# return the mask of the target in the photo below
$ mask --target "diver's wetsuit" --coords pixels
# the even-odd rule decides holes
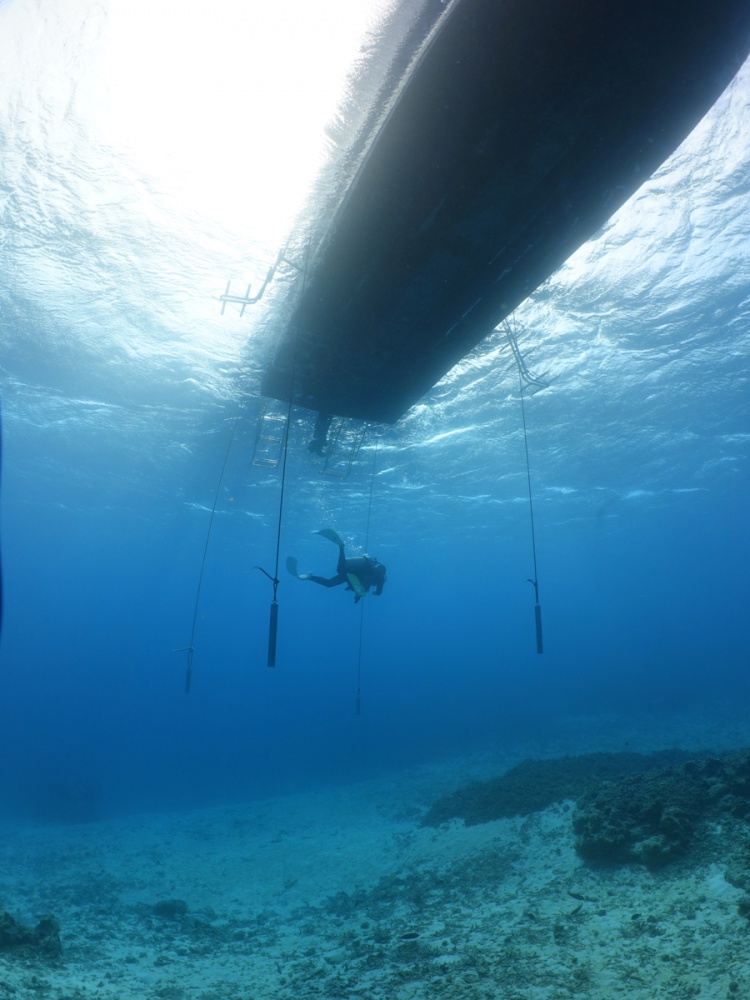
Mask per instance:
[[[379,561],[367,555],[346,559],[344,545],[340,543],[337,567],[337,575],[331,578],[325,578],[311,574],[306,578],[325,587],[333,587],[343,584],[347,584],[347,589],[356,590],[355,602],[375,584],[375,595],[380,595],[383,589],[384,575]]]

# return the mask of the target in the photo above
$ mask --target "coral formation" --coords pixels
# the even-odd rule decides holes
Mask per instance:
[[[629,753],[595,753],[544,760],[526,759],[498,778],[474,782],[437,800],[421,820],[422,826],[437,826],[454,818],[461,818],[469,826],[515,815],[524,815],[541,810],[559,800],[577,798],[589,787],[597,787],[604,781],[649,771],[655,768],[687,761],[690,755],[681,750],[666,750],[651,754]]]
[[[420,822],[433,827],[454,818],[463,818],[466,826],[538,811],[562,798],[576,799],[573,821],[577,853],[589,862],[637,862],[654,868],[681,856],[693,842],[700,822],[708,816],[744,819],[750,815],[750,749],[721,755],[705,754],[691,756],[681,751],[672,750],[648,755],[631,753],[609,754],[600,753],[548,760],[526,760],[494,780],[473,783],[436,801]],[[750,851],[743,867],[742,887],[750,890]]]
[[[8,911],[0,911],[0,951],[17,951],[27,955],[32,954],[47,958],[60,958],[62,950],[59,934],[59,924],[55,917],[50,914],[37,915],[37,925],[33,928],[19,923]]]
[[[578,853],[588,861],[620,862],[637,861],[649,867],[659,866],[684,854],[695,836],[700,822],[709,815],[745,818],[750,812],[750,751],[741,751],[719,756],[709,756],[685,763],[681,768],[669,767],[607,783],[583,794],[577,802],[573,823]]]
[[[177,919],[186,915],[188,911],[188,906],[186,902],[180,899],[167,899],[156,902],[151,908],[154,915],[165,919]]]

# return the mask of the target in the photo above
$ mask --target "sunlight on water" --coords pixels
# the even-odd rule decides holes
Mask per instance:
[[[264,3],[221,0],[217,3],[181,2],[152,3],[147,0],[111,0],[96,61],[98,80],[91,80],[87,95],[92,121],[103,141],[122,151],[178,203],[232,228],[244,224],[250,237],[280,244],[324,159],[324,128],[340,100],[345,76],[357,54],[360,39],[371,16],[372,4],[358,0],[343,5],[330,0],[309,4],[295,0]]]
[[[93,444],[94,422],[101,438],[163,471],[166,495],[186,455],[209,463],[227,408],[243,406],[250,440],[261,409],[259,379],[294,281],[293,269],[277,274],[261,303],[241,315],[235,304],[222,313],[219,297],[231,279],[234,294],[257,289],[302,211],[313,213],[307,193],[324,204],[334,139],[346,148],[382,83],[393,52],[380,34],[382,18],[396,8],[400,33],[419,5],[415,0],[328,0],[314,4],[296,0],[221,0],[211,5],[171,0],[57,0],[42,4],[10,0],[0,4],[0,140],[2,147],[0,264],[10,278],[0,290],[6,427],[22,424],[31,437],[19,450],[24,457],[59,446],[64,463],[76,428],[93,439],[81,447],[80,464],[95,485],[102,475]],[[699,488],[712,468],[734,478],[747,459],[741,367],[748,351],[747,247],[750,69],[746,64],[721,100],[682,146],[612,219],[517,310],[518,343],[528,370],[550,386],[525,398],[534,485],[572,518],[604,488],[619,496]],[[431,489],[431,509],[473,496],[481,524],[483,496],[514,503],[524,458],[516,365],[502,330],[490,334],[378,441],[388,466],[378,475],[396,497]],[[307,450],[312,414],[298,414],[291,470],[303,483],[320,475]],[[129,461],[120,462],[123,479],[138,492],[143,482]],[[49,429],[64,427],[70,437],[52,440]],[[102,401],[94,417],[90,400]]]
[[[0,5],[0,144],[3,154],[0,200],[5,235],[2,248],[15,277],[6,292],[12,305],[14,345],[27,360],[52,357],[63,345],[80,353],[77,360],[54,372],[54,384],[71,396],[118,392],[127,384],[134,395],[171,393],[174,386],[225,397],[258,311],[240,320],[238,308],[221,315],[218,299],[230,278],[241,295],[251,282],[254,291],[281,249],[328,152],[327,127],[343,100],[350,71],[361,55],[362,41],[389,9],[381,0],[264,3],[221,0],[215,3],[133,0],[79,0],[39,5],[12,0]]]
[[[219,0],[215,3],[135,0],[82,0],[40,5],[11,0],[3,4],[0,46],[4,69],[0,90],[3,108],[16,112],[15,124],[38,146],[51,140],[61,167],[74,153],[81,172],[71,175],[71,195],[89,195],[92,209],[108,203],[107,178],[120,157],[140,180],[166,193],[189,214],[196,212],[220,225],[252,227],[251,238],[282,239],[326,153],[324,130],[341,101],[346,77],[358,55],[363,36],[386,7],[368,0],[322,0],[314,5],[295,0],[266,3]]]

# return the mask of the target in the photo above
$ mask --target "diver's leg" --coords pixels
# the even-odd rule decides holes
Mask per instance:
[[[334,587],[346,582],[347,582],[346,577],[340,574],[332,578],[325,578],[311,574],[306,577],[309,580],[325,587]]]
[[[337,566],[337,573],[343,580],[347,580],[346,569],[345,548],[343,543],[339,543],[339,554]]]

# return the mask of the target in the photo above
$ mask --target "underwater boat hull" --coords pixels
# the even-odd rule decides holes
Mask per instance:
[[[323,412],[378,422],[394,422],[599,228],[678,146],[727,86],[750,51],[750,2],[733,0],[458,0],[440,20],[406,75],[345,189],[326,231],[315,235],[303,291],[262,380],[261,393]]]

